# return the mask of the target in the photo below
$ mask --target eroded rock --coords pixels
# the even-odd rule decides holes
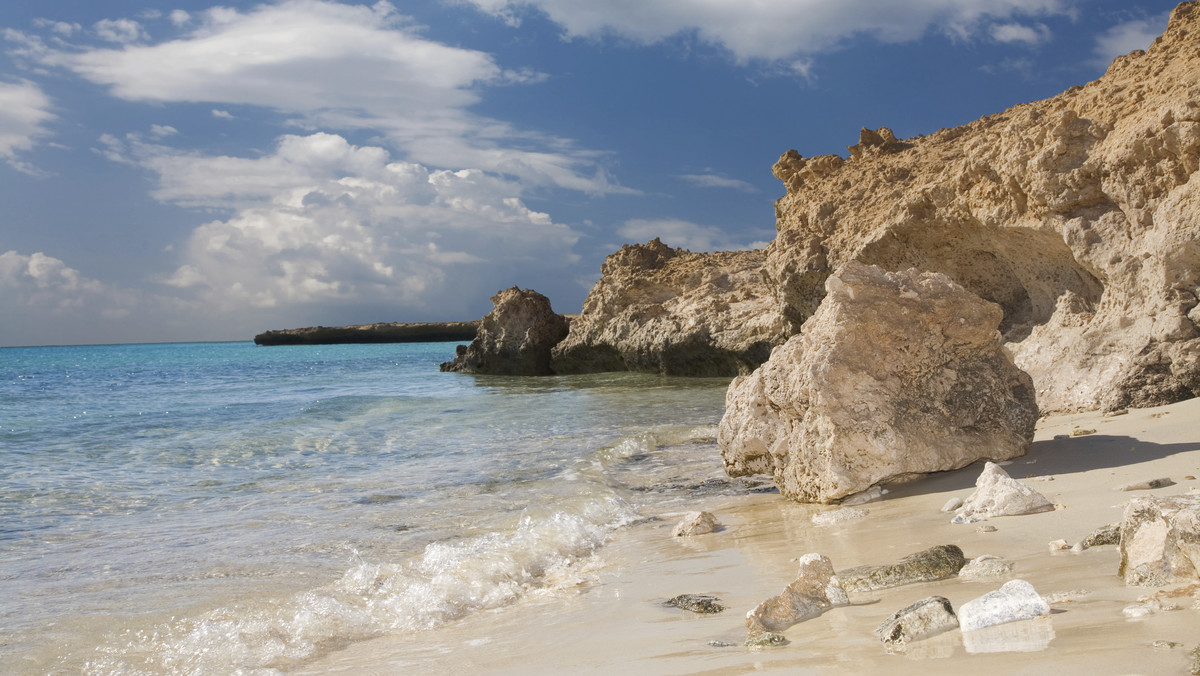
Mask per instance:
[[[1055,510],[1054,504],[1038,492],[1013,479],[997,464],[988,461],[976,482],[976,490],[966,499],[953,518],[951,523],[971,523],[995,517],[1021,515]]]
[[[1116,545],[1120,544],[1121,534],[1121,523],[1115,523],[1099,527],[1091,532],[1081,541],[1085,546],[1090,547],[1109,545]]]
[[[899,646],[928,637],[959,626],[958,620],[949,600],[940,596],[931,596],[898,611],[881,623],[873,632],[884,644]]]
[[[962,551],[957,545],[941,545],[909,555],[894,563],[881,565],[867,565],[840,571],[838,575],[842,588],[849,592],[861,592],[893,587],[912,583],[933,581],[947,578],[956,574],[967,563]]]
[[[1028,581],[1017,579],[1006,583],[997,590],[985,594],[964,604],[959,608],[958,617],[961,629],[965,632],[1005,623],[1049,615],[1051,608]]]
[[[665,605],[700,614],[717,614],[726,610],[718,597],[710,594],[681,594],[666,601]]]
[[[1200,395],[1200,238],[1196,214],[1200,212],[1200,53],[1194,47],[1200,28],[1200,7],[1187,1],[1173,10],[1167,31],[1147,49],[1117,58],[1099,80],[1043,101],[1022,104],[961,126],[893,144],[881,133],[865,130],[849,158],[806,158],[790,150],[773,169],[788,191],[776,204],[778,236],[767,248],[765,276],[785,318],[797,328],[818,309],[826,276],[851,259],[897,271],[912,267],[941,272],[1004,309],[1000,328],[1018,366],[1032,375],[1043,411],[1108,410],[1156,405]]]
[[[746,615],[747,632],[750,638],[781,632],[797,623],[817,616],[832,607],[845,605],[849,602],[829,559],[816,553],[809,553],[800,558],[798,578],[779,595],[761,603]]]
[[[578,317],[573,320],[569,336],[553,350],[553,369],[560,374],[624,370],[688,376],[732,376],[750,371],[767,359],[773,346],[783,341],[788,333],[762,277],[763,251],[696,253],[667,246],[657,238],[644,245],[627,245],[607,258],[601,269],[601,278],[590,292]]]
[[[568,319],[553,312],[549,299],[535,291],[514,287],[499,292],[491,298],[493,309],[481,320],[476,336],[468,346],[460,346],[454,361],[441,364],[442,371],[498,375],[548,375],[553,373],[550,364],[551,349],[567,335],[569,327]]]
[[[1121,559],[1118,573],[1128,585],[1159,586],[1177,580],[1200,580],[1200,496],[1176,496],[1160,498],[1141,497],[1133,499],[1126,508],[1121,527],[1120,549]]]
[[[773,352],[770,359],[749,376],[736,378],[729,388],[718,439],[728,474],[771,473],[782,494],[802,502],[832,502],[883,483],[907,480],[925,473],[959,468],[983,458],[1004,459],[1023,454],[1030,443],[1038,415],[1031,383],[1003,351],[996,328],[1002,318],[1000,308],[973,295],[944,275],[911,271],[892,273],[851,261],[827,280],[828,296],[800,333]]]

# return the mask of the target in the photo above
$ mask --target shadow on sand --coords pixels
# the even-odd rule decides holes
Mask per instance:
[[[1038,476],[1071,474],[1156,460],[1184,452],[1200,451],[1200,444],[1192,443],[1162,444],[1140,440],[1135,437],[1097,434],[1084,436],[1038,441],[1034,442],[1026,455],[1014,459],[1003,468],[1012,478],[1020,480]],[[888,498],[955,491],[972,488],[984,465],[982,461],[957,470],[929,475],[908,483],[890,486]]]

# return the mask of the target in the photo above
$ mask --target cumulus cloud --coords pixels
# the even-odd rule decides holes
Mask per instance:
[[[51,111],[52,104],[50,99],[37,84],[27,81],[8,83],[0,81],[0,157],[10,166],[23,172],[37,174],[36,168],[20,159],[19,154],[33,148],[37,140],[49,133],[46,125],[56,117]]]
[[[1152,17],[1128,21],[1114,26],[1097,37],[1094,51],[1096,64],[1105,68],[1115,58],[1135,50],[1148,48],[1153,41],[1165,30],[1169,19],[1169,12]]]
[[[914,40],[933,30],[964,39],[987,34],[991,24],[1008,22],[1015,17],[1032,17],[1068,13],[1071,3],[1061,0],[916,0],[901,3],[866,0],[794,0],[758,3],[751,9],[737,0],[658,0],[654,2],[551,0],[465,0],[513,25],[532,6],[560,25],[568,36],[593,38],[614,35],[646,44],[684,35],[729,50],[740,63],[755,60],[777,61],[803,54],[814,54],[833,49],[857,35],[892,43]]]
[[[417,162],[440,167],[470,166],[515,177],[527,182],[599,194],[626,192],[600,165],[605,154],[578,148],[570,140],[518,129],[506,123],[470,113],[485,87],[531,85],[543,80],[545,75],[523,68],[502,68],[490,54],[429,40],[387,1],[364,6],[317,0],[285,0],[244,11],[220,6],[188,16],[188,33],[176,39],[150,44],[125,44],[120,48],[55,49],[34,37],[14,32],[10,53],[45,66],[62,67],[109,89],[114,96],[134,102],[203,102],[264,107],[297,116],[303,125],[311,129],[368,130],[384,134]],[[132,27],[118,20],[103,24],[113,38],[134,39]],[[227,113],[217,108],[213,115],[226,119]]]
[[[128,19],[104,19],[94,24],[93,29],[99,38],[107,41],[124,44],[137,42],[147,37],[143,28],[139,22]]]
[[[214,118],[221,119],[230,120],[234,119],[234,115],[229,112],[225,110],[218,109],[214,109],[210,112]]]
[[[107,139],[107,149],[122,161],[133,161],[159,175],[156,197],[164,202],[229,211],[230,215],[196,227],[180,251],[182,259],[175,270],[160,281],[209,307],[223,311],[363,303],[432,311],[492,295],[499,279],[514,278],[514,271],[530,267],[565,270],[578,259],[571,253],[579,234],[523,204],[520,185],[480,170],[435,170],[413,162],[394,161],[384,148],[353,145],[337,134],[319,133],[282,136],[271,154],[251,158],[186,154],[133,136]]]
[[[0,254],[0,289],[6,305],[35,307],[59,314],[79,310],[88,301],[104,294],[106,288],[100,282],[85,277],[59,259],[38,252],[28,255],[12,250]]]
[[[737,250],[755,248],[761,248],[763,242],[735,242],[732,237],[719,228],[701,225],[680,219],[631,219],[617,229],[618,234],[630,241],[645,242],[657,237],[669,246],[702,252],[709,252],[719,250]]]

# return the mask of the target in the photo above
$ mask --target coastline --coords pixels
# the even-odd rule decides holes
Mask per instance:
[[[1014,673],[1027,669],[1106,673],[1187,673],[1197,611],[1187,595],[1175,601],[1181,608],[1128,619],[1121,610],[1161,588],[1127,587],[1117,575],[1118,546],[1051,552],[1047,544],[1054,540],[1080,541],[1095,528],[1121,520],[1124,503],[1134,497],[1179,495],[1200,488],[1193,476],[1200,475],[1200,398],[1109,418],[1097,412],[1048,417],[1040,421],[1030,453],[1011,462],[1005,470],[1064,508],[1052,512],[990,519],[994,532],[979,532],[979,524],[953,524],[941,508],[949,498],[969,496],[982,464],[893,487],[883,499],[863,505],[870,513],[865,519],[824,526],[813,525],[811,515],[838,507],[794,503],[776,494],[707,498],[680,510],[711,510],[725,527],[714,534],[684,538],[670,537],[678,513],[661,514],[617,533],[599,553],[586,583],[568,590],[534,593],[512,606],[473,615],[436,631],[390,635],[347,647],[301,669],[297,673],[394,673],[400,669],[497,673],[605,672],[640,673],[731,673],[783,669],[811,674],[857,672],[928,673],[931,668],[982,669],[989,673]],[[794,580],[796,559],[809,551],[827,555],[837,569],[887,562],[937,544],[958,544],[969,559],[991,553],[1016,564],[1011,576],[972,581],[955,578],[851,595],[851,607],[835,608],[785,631],[789,645],[757,649],[744,647],[744,613]],[[935,593],[949,598],[956,608],[1014,578],[1027,580],[1051,602],[1052,616],[966,633],[955,630],[911,644],[904,652],[888,652],[871,631],[892,612]],[[728,610],[705,617],[662,605],[661,601],[681,593],[716,593]],[[1168,476],[1177,483],[1160,489],[1121,492],[1116,486]],[[1094,429],[1093,435],[1069,436],[1075,428]]]
[[[459,342],[472,340],[476,335],[481,320],[454,322],[380,323],[331,327],[320,326],[266,331],[253,337],[255,344],[265,346],[385,343],[420,342]]]

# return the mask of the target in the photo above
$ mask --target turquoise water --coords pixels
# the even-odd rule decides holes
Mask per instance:
[[[579,586],[621,528],[701,493],[746,490],[723,478],[714,440],[727,381],[674,379],[631,374],[538,378],[502,378],[439,373],[438,364],[454,355],[453,343],[258,348],[250,343],[0,348],[0,661],[19,673],[210,673],[286,671],[341,647],[393,631],[432,631],[476,611],[519,603],[530,591]]]

